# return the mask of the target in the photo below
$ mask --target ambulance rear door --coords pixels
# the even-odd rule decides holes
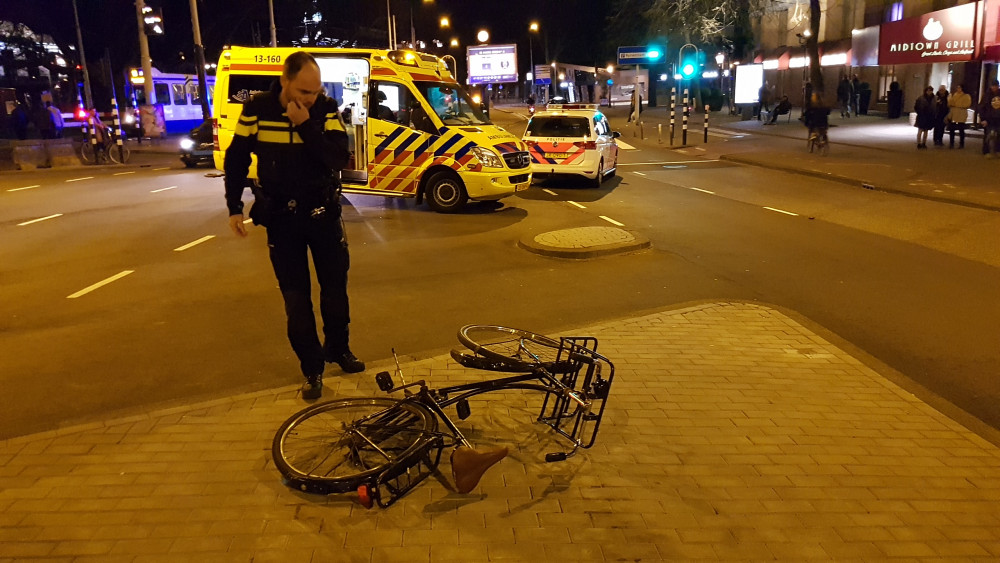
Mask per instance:
[[[357,55],[349,56],[314,53],[321,72],[321,77],[327,96],[337,100],[348,138],[348,145],[352,155],[348,165],[342,172],[342,182],[347,185],[356,184],[364,185],[368,183],[367,134],[367,96],[370,72],[370,64],[365,55]]]

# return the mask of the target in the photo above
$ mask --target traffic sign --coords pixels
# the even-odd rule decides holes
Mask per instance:
[[[654,63],[662,59],[665,50],[659,46],[619,46],[617,51],[618,63],[620,65]]]
[[[549,65],[536,65],[534,69],[534,84],[547,85],[551,84],[551,69]]]

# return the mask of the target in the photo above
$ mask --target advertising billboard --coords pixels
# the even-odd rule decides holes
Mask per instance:
[[[518,81],[517,62],[517,48],[515,44],[471,47],[467,47],[468,85],[478,85],[492,83],[509,83]]]
[[[734,103],[739,104],[756,104],[759,100],[759,93],[764,81],[762,64],[748,64],[736,66],[735,83]]]

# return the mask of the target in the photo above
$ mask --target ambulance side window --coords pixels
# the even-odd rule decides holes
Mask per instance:
[[[408,116],[406,111],[410,97],[409,91],[401,84],[373,81],[369,101],[370,105],[368,115],[377,119],[389,122],[408,125]]]

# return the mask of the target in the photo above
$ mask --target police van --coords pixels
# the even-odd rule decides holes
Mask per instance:
[[[530,158],[523,142],[514,135],[491,123],[451,74],[444,62],[436,56],[404,50],[308,48],[318,63],[327,95],[338,101],[348,135],[352,156],[341,177],[344,192],[395,197],[414,197],[420,204],[425,198],[432,209],[445,213],[458,211],[468,200],[489,201],[502,199],[531,186]],[[269,90],[280,76],[285,58],[298,49],[233,47],[222,52],[216,77],[215,98],[216,142],[214,156],[216,168],[222,170],[225,151],[233,139],[234,130],[243,105],[256,93]],[[249,172],[256,179],[256,159]]]

